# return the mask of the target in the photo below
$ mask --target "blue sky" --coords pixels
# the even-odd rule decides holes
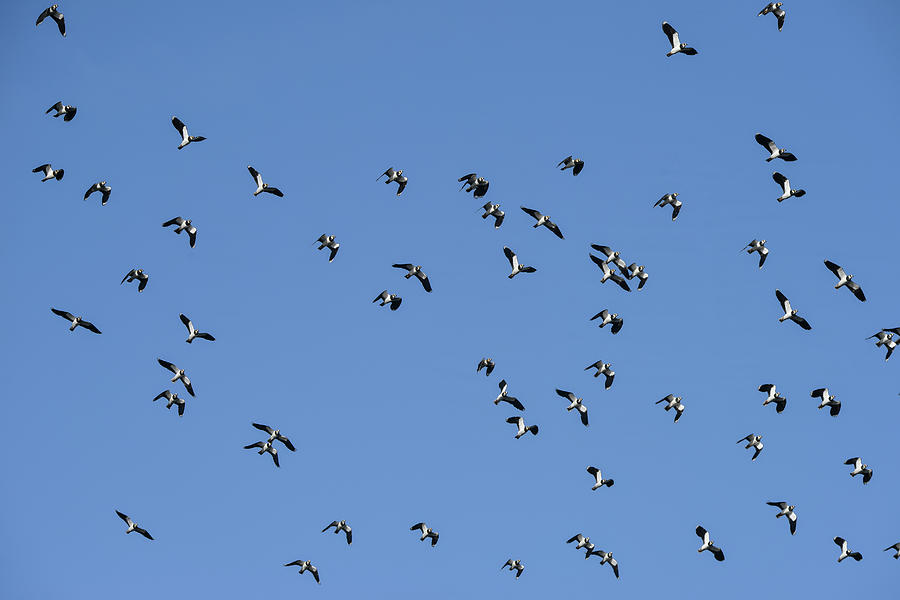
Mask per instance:
[[[893,589],[900,565],[880,549],[900,540],[897,367],[864,337],[899,324],[893,227],[900,214],[892,195],[899,124],[895,4],[791,1],[782,33],[771,16],[755,17],[764,2],[641,2],[605,9],[593,2],[553,8],[545,3],[239,3],[65,3],[67,38],[49,21],[34,27],[42,2],[2,5],[3,163],[9,209],[2,226],[5,406],[0,594],[11,598],[209,596],[312,593],[331,598],[515,594],[529,598],[590,590],[622,598],[732,596],[740,592],[828,597]],[[644,290],[629,294],[604,283],[587,257],[590,242],[614,246],[651,275]],[[150,399],[170,385],[157,357],[185,366],[197,392],[181,419]],[[479,202],[457,190],[456,178],[474,170],[492,181],[488,197],[508,213],[500,231],[478,217]],[[241,447],[260,438],[251,421],[281,427],[299,451],[280,451],[282,467]],[[510,408],[491,404],[502,377],[541,432],[515,441]],[[623,579],[563,542],[580,531],[618,558]],[[774,289],[781,288],[813,326],[811,333],[779,321]],[[859,304],[822,265],[826,257],[855,274],[870,300]],[[586,398],[592,425],[585,429],[553,391],[559,386]],[[756,131],[793,150],[799,162],[766,164]],[[177,215],[192,218],[199,231],[196,249],[159,225]],[[701,54],[665,58],[664,19]],[[826,385],[844,404],[838,419],[817,410],[809,390]],[[723,565],[698,553],[697,524],[703,524],[727,553]],[[567,239],[533,229],[520,204],[552,215]],[[69,332],[50,306],[86,316],[104,333]],[[410,183],[401,198],[374,178],[389,166],[404,169]],[[600,358],[613,364],[618,377],[609,391],[582,369]],[[421,263],[435,288],[429,295],[390,264]],[[765,503],[772,499],[799,505],[796,537]],[[615,338],[587,320],[604,307],[625,317]],[[671,392],[685,397],[686,413],[677,425],[654,401]],[[763,270],[739,249],[753,238],[767,238],[771,253]],[[539,271],[508,280],[504,244]],[[179,151],[172,114],[208,140]],[[773,382],[790,401],[778,416],[755,388]],[[249,163],[286,197],[252,196]],[[809,193],[779,204],[776,168]],[[734,441],[752,431],[764,435],[765,450],[756,462]],[[841,463],[857,454],[876,469],[867,487]],[[347,519],[354,531],[353,548],[320,529],[335,519]],[[322,233],[335,234],[342,248],[333,264],[311,244]],[[218,341],[186,344],[181,311]],[[653,202],[673,190],[685,204],[676,223]],[[838,564],[833,536],[844,536],[865,560]],[[128,513],[157,540],[125,535],[115,509]],[[30,169],[47,161],[66,170],[64,180],[42,183]],[[407,529],[424,520],[442,535],[434,550]],[[297,558],[313,560],[324,583],[280,566]],[[108,206],[81,195],[101,178],[114,188]],[[134,266],[151,275],[145,293],[118,282]],[[79,107],[71,123],[42,114],[56,100]],[[404,296],[395,314],[370,302],[384,288]],[[588,163],[577,179],[553,167],[571,153]],[[589,463],[617,481],[592,493]],[[518,582],[498,566],[519,557],[527,569]],[[482,355],[498,363],[490,379],[474,372]]]

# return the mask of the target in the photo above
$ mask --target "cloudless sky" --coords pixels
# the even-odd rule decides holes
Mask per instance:
[[[315,594],[322,598],[601,595],[616,597],[874,597],[895,590],[900,564],[881,549],[900,540],[897,367],[865,336],[900,323],[896,253],[897,78],[896,3],[790,0],[782,33],[771,15],[756,18],[765,2],[302,2],[68,2],[61,5],[69,35],[62,39],[52,20],[33,26],[45,3],[28,0],[0,6],[3,164],[6,206],[2,228],[4,408],[0,532],[0,596],[7,598],[236,598]],[[588,258],[589,243],[611,245],[651,276],[640,293],[605,284]],[[458,191],[457,177],[475,171],[491,180],[488,196],[508,214],[500,230],[478,217],[480,202]],[[279,426],[298,450],[280,449],[281,468],[241,446],[265,437],[250,422]],[[492,403],[503,377],[541,433],[515,440],[511,406]],[[619,559],[621,578],[564,542],[578,531]],[[821,263],[828,257],[855,275],[870,300],[859,303]],[[553,391],[558,386],[584,396],[592,424],[586,429]],[[784,291],[814,330],[780,322],[775,288]],[[797,163],[765,162],[757,131],[796,153]],[[727,554],[724,564],[697,552],[696,525],[703,524]],[[666,58],[665,19],[700,55]],[[197,395],[191,399],[155,361],[161,357],[187,369]],[[159,224],[180,214],[199,228],[196,248]],[[69,331],[50,306],[81,314],[104,332]],[[566,240],[531,225],[520,204],[551,214]],[[410,183],[402,196],[374,178],[389,166],[403,169]],[[766,500],[797,504],[798,532],[794,537]],[[435,287],[430,295],[391,263],[421,264]],[[844,405],[833,419],[808,394],[826,385]],[[763,269],[739,248],[754,238],[765,238],[772,253]],[[678,424],[654,402],[670,392],[682,396],[687,410]],[[587,320],[605,307],[625,318],[617,336]],[[539,271],[509,280],[504,244]],[[208,140],[179,150],[172,114]],[[610,391],[583,368],[601,358],[618,373]],[[774,169],[809,193],[779,204]],[[183,418],[151,398],[169,388],[189,401]],[[333,264],[312,243],[321,233],[335,234],[342,247]],[[685,204],[676,223],[653,202],[676,190]],[[286,196],[253,195],[250,163]],[[756,387],[773,382],[789,400],[779,416]],[[186,343],[181,311],[218,341]],[[842,461],[860,455],[876,472],[866,487]],[[833,536],[844,536],[865,560],[838,563]],[[765,448],[757,461],[734,441],[751,432],[762,434]],[[353,526],[354,546],[320,529],[336,518]],[[157,540],[127,535],[115,509],[128,513]],[[107,207],[82,193],[101,178],[114,189]],[[151,275],[144,293],[118,281],[135,266]],[[43,114],[57,100],[79,107],[72,123]],[[30,169],[47,162],[65,170],[64,180],[43,182]],[[309,559],[319,568],[322,584],[281,564]],[[587,161],[578,178],[554,168],[569,153]],[[408,528],[420,520],[441,533],[435,549]],[[385,288],[404,297],[396,313],[371,302]],[[587,465],[598,466],[616,485],[592,492]],[[524,561],[522,578],[498,569],[510,557]],[[474,368],[484,355],[498,366],[488,379]]]

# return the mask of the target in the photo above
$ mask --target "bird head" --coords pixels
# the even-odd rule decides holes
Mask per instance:
[[[59,7],[58,6],[57,4],[53,4],[51,7],[51,10],[55,10]]]
[[[760,245],[764,245],[766,242],[766,240],[764,239],[759,241]]]
[[[852,274],[848,274],[846,277],[846,278],[848,281],[852,279],[853,277],[853,275]]]
[[[185,222],[186,225],[190,225],[192,223],[191,219],[187,219]]]
[[[680,44],[680,48],[683,49],[687,47],[687,44],[683,42]]]
[[[396,173],[397,176],[401,175],[403,172],[402,168],[401,170],[397,170]]]
[[[142,269],[138,269],[135,271],[139,274],[142,274],[143,272],[143,270]]]
[[[797,310],[796,309],[792,309],[791,311],[791,315],[794,316],[797,314]]]
[[[782,6],[783,3],[782,2],[778,2],[774,4],[776,5],[774,6],[778,7]]]
[[[614,319],[618,317],[618,314],[616,313],[614,313],[610,315],[612,319]]]
[[[676,197],[680,194],[678,193],[677,192],[672,194],[673,197]],[[687,45],[683,43],[682,42],[682,47],[684,47]]]

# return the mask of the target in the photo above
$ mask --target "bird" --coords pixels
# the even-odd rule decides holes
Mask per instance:
[[[595,546],[594,544],[590,542],[590,538],[579,533],[569,539],[566,543],[577,542],[575,549],[578,550],[584,549],[586,553],[585,559],[588,559],[593,553]]]
[[[604,283],[608,280],[612,280],[624,290],[630,292],[631,290],[628,284],[623,277],[611,270],[606,261],[590,253],[588,254],[592,262],[600,268],[603,273],[600,282]]]
[[[683,413],[685,406],[681,403],[682,397],[677,397],[672,394],[670,394],[654,403],[657,404],[666,402],[665,410],[675,409],[676,413],[673,422],[677,423]]]
[[[504,379],[499,382],[498,386],[500,390],[500,393],[493,402],[497,405],[502,401],[510,404],[519,410],[524,412],[525,408],[518,399],[507,394],[508,389],[508,385],[505,379]]]
[[[181,399],[177,394],[172,392],[169,390],[165,390],[152,399],[154,402],[160,398],[166,398],[167,402],[167,409],[171,409],[172,405],[177,405],[178,409],[178,415],[183,416],[185,408],[185,400]]]
[[[844,465],[852,465],[853,468],[850,474],[852,478],[861,473],[863,477],[863,484],[867,484],[871,479],[873,475],[873,470],[869,468],[867,464],[863,464],[859,457],[853,457],[844,461]]]
[[[320,584],[320,578],[318,573],[318,569],[308,561],[297,560],[290,563],[284,565],[285,567],[292,566],[299,566],[300,568],[299,573],[302,574],[307,571],[311,573],[318,584]]]
[[[558,163],[557,167],[561,167],[562,172],[563,171],[570,168],[572,169],[573,176],[577,176],[582,170],[584,166],[584,162],[582,159],[576,158],[570,155]]]
[[[666,35],[672,47],[671,50],[665,55],[668,57],[678,53],[682,53],[686,55],[695,55],[699,52],[692,47],[688,47],[686,43],[681,42],[678,33],[668,22],[664,21],[662,24],[662,29]]]
[[[844,538],[840,537],[834,537],[833,542],[841,548],[841,553],[837,561],[839,563],[843,560],[848,557],[852,558],[858,562],[862,560],[862,554],[858,552],[853,552],[849,551],[847,542]]]
[[[102,195],[101,200],[101,205],[105,206],[108,202],[111,191],[111,187],[107,185],[107,181],[101,181],[93,184],[85,193],[83,199],[87,200],[89,196],[95,192],[101,192]]]
[[[618,564],[616,560],[611,552],[606,552],[602,550],[596,550],[591,552],[591,555],[595,555],[600,556],[601,560],[600,564],[609,564],[611,567],[617,579],[619,578]]]
[[[596,378],[604,374],[606,379],[605,384],[605,389],[609,389],[612,385],[615,377],[615,371],[611,370],[611,363],[605,363],[601,360],[599,360],[583,369],[588,370],[592,368],[597,369],[593,376]]]
[[[805,195],[806,191],[802,189],[792,189],[791,187],[790,180],[782,174],[776,171],[772,176],[774,181],[782,187],[783,192],[781,196],[776,199],[779,203],[791,197],[801,197]]]
[[[798,160],[793,153],[788,152],[786,148],[778,148],[776,144],[769,138],[758,132],[755,136],[756,141],[770,152],[770,156],[766,159],[766,163],[777,158],[790,162]]]
[[[410,531],[420,530],[422,534],[420,540],[423,541],[427,538],[431,538],[431,546],[434,547],[438,543],[439,535],[436,531],[428,527],[424,522],[420,522],[411,526]]]
[[[592,491],[597,489],[603,486],[610,487],[614,485],[614,479],[603,479],[602,474],[599,468],[592,466],[588,466],[586,471],[594,477],[596,481],[592,487]]]
[[[683,204],[680,200],[677,200],[678,193],[667,193],[654,204],[654,207],[664,207],[668,205],[671,205],[673,209],[672,214],[672,221],[675,221],[680,211]]]
[[[340,247],[340,243],[335,241],[335,236],[333,235],[322,234],[317,241],[318,245],[318,250],[322,250],[326,247],[330,249],[330,255],[328,261],[329,263],[334,260]]]
[[[790,505],[786,502],[767,502],[766,504],[780,509],[775,518],[779,518],[783,516],[787,517],[791,535],[794,535],[796,531],[797,517],[794,511],[797,505]]]
[[[550,216],[541,214],[539,211],[521,206],[521,210],[535,219],[536,223],[532,227],[537,228],[541,226],[544,226],[560,239],[564,239],[564,237],[558,226],[552,222]]]
[[[196,330],[191,320],[185,314],[180,314],[180,319],[188,330],[190,336],[184,341],[191,344],[193,340],[198,338],[210,341],[215,341],[215,337],[210,334]]]
[[[135,523],[132,520],[129,516],[117,510],[116,509],[116,513],[128,526],[126,534],[133,532],[137,532],[146,538],[150,540],[155,540],[148,531],[140,527]]]
[[[574,409],[580,414],[581,421],[584,426],[588,426],[588,412],[587,408],[583,403],[583,398],[578,398],[574,393],[556,388],[556,394],[567,400],[570,404],[566,410],[570,411]]]
[[[188,134],[188,130],[185,124],[176,116],[172,116],[171,121],[175,129],[180,133],[182,140],[178,146],[179,150],[193,142],[198,142],[206,140],[206,138],[202,136],[191,136]]]
[[[758,16],[762,16],[771,13],[777,17],[777,21],[778,31],[781,31],[784,23],[786,13],[781,7],[783,3],[781,2],[773,2],[766,5],[758,14]]]
[[[36,167],[31,171],[34,173],[43,172],[44,176],[42,182],[52,179],[61,180],[64,176],[64,169],[53,169],[50,163],[47,163]]]
[[[404,278],[408,279],[414,275],[421,283],[426,292],[431,292],[432,288],[427,275],[425,274],[420,265],[415,265],[407,263],[405,264],[392,264],[392,268],[397,268],[404,269],[408,271],[404,276]]]
[[[486,179],[477,175],[477,173],[470,173],[458,178],[458,182],[463,182],[463,186],[459,189],[462,190],[464,187],[466,193],[473,192],[473,198],[480,198],[486,195],[490,184]]]
[[[811,392],[810,396],[814,398],[820,398],[820,403],[817,408],[829,407],[831,416],[836,417],[840,413],[841,405],[840,401],[836,400],[834,395],[830,395],[828,388],[818,388]]]
[[[792,308],[789,300],[780,290],[776,289],[775,293],[777,298],[781,305],[784,312],[783,316],[779,318],[779,323],[789,319],[798,324],[803,330],[811,330],[811,327],[806,320],[798,315],[798,311]]]
[[[894,550],[896,552],[895,553],[892,558],[899,559],[900,559],[900,542],[898,542],[888,547],[883,550],[884,551]]]
[[[894,349],[897,347],[898,343],[892,339],[887,339],[884,343],[887,349],[885,357],[885,361],[888,361]]]
[[[382,307],[389,303],[390,307],[390,310],[394,311],[398,309],[402,302],[402,298],[398,295],[388,293],[387,290],[383,290],[373,301],[373,303],[380,301],[380,306]]]
[[[101,331],[92,323],[83,319],[81,316],[77,317],[68,312],[57,309],[51,307],[51,311],[56,314],[71,322],[71,326],[69,327],[69,331],[73,331],[79,326],[89,330],[97,334],[101,334]]]
[[[894,334],[895,334],[895,330],[887,329],[882,329],[882,330],[866,338],[867,339],[876,338],[877,336],[878,340],[876,343],[876,347],[879,347],[885,344],[888,340],[892,339]],[[897,334],[900,335],[900,328],[894,328],[897,330]]]
[[[482,214],[482,218],[485,219],[490,216],[493,216],[495,220],[494,227],[496,230],[502,225],[505,215],[504,211],[500,210],[500,204],[493,204],[488,200],[482,208],[485,212]]]
[[[53,115],[54,119],[62,115],[65,122],[71,121],[76,115],[77,111],[77,107],[70,105],[64,105],[62,101],[58,101],[44,112],[48,115],[52,110],[57,112]]]
[[[259,448],[258,454],[261,455],[266,452],[270,454],[276,467],[280,467],[277,449],[269,442],[258,441],[258,442],[244,446],[244,449],[248,449]]]
[[[632,263],[629,267],[625,275],[628,280],[632,279],[636,277],[640,280],[636,290],[641,291],[649,277],[645,270],[644,265],[637,265],[636,263]]]
[[[278,188],[270,186],[269,184],[263,182],[261,174],[254,168],[248,165],[248,169],[257,186],[257,190],[252,195],[256,196],[264,192],[272,194],[279,197],[283,197],[284,195]]]
[[[495,367],[495,364],[492,358],[485,357],[480,360],[477,366],[476,372],[480,372],[483,368],[486,369],[486,376],[490,376]]]
[[[321,531],[324,532],[328,530],[332,527],[336,528],[333,533],[338,534],[342,531],[346,534],[346,540],[348,545],[352,545],[352,530],[350,526],[346,523],[346,520],[339,520],[341,521],[334,520]]]
[[[758,390],[767,394],[767,397],[763,404],[763,406],[774,402],[776,406],[776,413],[781,413],[785,408],[787,399],[776,391],[776,384],[763,384],[759,386]]]
[[[398,182],[398,187],[396,192],[396,196],[400,196],[404,190],[408,182],[408,178],[402,175],[403,170],[394,170],[393,168],[389,168],[376,179],[377,182],[382,177],[386,177],[385,185],[394,182]]]
[[[508,559],[505,564],[501,568],[501,570],[508,567],[508,571],[516,571],[515,579],[517,580],[524,570],[524,566],[523,566],[521,561],[519,560]]]
[[[758,240],[754,239],[743,248],[742,251],[746,250],[749,255],[756,251],[759,255],[759,268],[762,268],[767,258],[769,251],[769,249],[765,247],[766,241],[765,239]]]
[[[508,247],[504,245],[503,251],[512,268],[512,272],[507,277],[511,279],[516,275],[520,273],[531,273],[536,272],[536,268],[531,266],[521,265],[518,260],[517,255]]]
[[[187,231],[189,238],[189,245],[193,248],[196,242],[197,228],[192,223],[191,219],[185,219],[179,216],[162,223],[162,227],[167,227],[173,225],[177,226],[174,230],[175,234],[179,234],[183,231]]]
[[[701,526],[698,525],[695,531],[698,537],[700,537],[703,543],[698,552],[709,551],[712,553],[717,561],[724,561],[724,553],[720,548],[716,547],[711,539],[707,530]]]
[[[746,440],[747,444],[744,449],[755,448],[755,451],[751,461],[755,461],[759,455],[764,446],[762,442],[761,443],[762,436],[751,433],[737,441],[738,445]]]
[[[65,37],[66,33],[64,15],[58,11],[58,4],[53,4],[42,12],[36,20],[36,26],[40,25],[45,18],[50,17],[55,21],[62,36]]]
[[[825,266],[837,277],[839,281],[834,287],[837,289],[846,286],[860,302],[865,302],[866,298],[861,288],[856,282],[852,280],[853,276],[852,274],[847,274],[842,267],[826,259],[824,262]]]
[[[126,281],[130,283],[135,280],[139,280],[138,292],[142,292],[145,288],[149,280],[149,276],[142,269],[134,268],[127,273],[120,282],[120,285],[125,283]]]
[[[195,396],[190,379],[186,375],[184,369],[181,369],[172,363],[159,358],[158,357],[158,362],[161,366],[175,374],[171,381],[173,383],[180,380],[190,395]]]
[[[619,318],[617,313],[610,313],[606,308],[593,316],[590,320],[592,321],[600,318],[601,320],[598,328],[602,328],[607,325],[611,325],[611,333],[616,334],[620,331],[623,325],[623,319]]]
[[[621,256],[619,251],[613,251],[610,247],[596,244],[591,244],[591,248],[606,255],[607,259],[603,262],[609,263],[611,262],[620,269],[623,275],[627,275],[629,271],[627,264]]]
[[[536,436],[539,431],[539,427],[536,425],[532,425],[526,428],[524,419],[520,416],[513,416],[506,419],[507,423],[515,424],[518,430],[515,438],[518,439],[529,432]]]
[[[283,443],[287,449],[293,452],[296,449],[289,439],[281,433],[279,429],[274,429],[266,425],[257,423],[252,423],[253,427],[266,433],[269,434],[269,438],[265,441],[268,443],[272,443],[277,440]]]

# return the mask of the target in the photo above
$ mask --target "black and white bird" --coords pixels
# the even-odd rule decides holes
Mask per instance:
[[[210,341],[215,341],[215,337],[208,333],[197,330],[190,319],[185,314],[180,314],[180,319],[188,330],[190,336],[184,341],[191,344],[193,340],[198,338]]]
[[[380,302],[379,306],[383,307],[388,304],[390,305],[390,310],[394,311],[398,309],[402,302],[402,298],[398,295],[389,293],[384,289],[372,302]]]
[[[579,550],[584,549],[586,553],[585,559],[588,559],[592,554],[595,548],[594,544],[590,542],[590,538],[579,533],[569,539],[566,543],[576,542],[575,550]]]
[[[101,192],[101,205],[105,206],[109,199],[111,192],[111,187],[107,185],[107,181],[102,181],[92,184],[85,193],[83,199],[88,200],[89,196],[96,192]]]
[[[486,220],[489,216],[493,216],[495,220],[494,227],[496,230],[501,226],[505,217],[504,211],[500,210],[500,204],[493,204],[490,202],[486,202],[482,208],[485,212],[482,214],[482,218]]]
[[[517,433],[515,437],[517,440],[528,432],[530,432],[535,436],[539,433],[539,428],[537,425],[533,425],[526,427],[524,419],[520,416],[514,416],[506,419],[506,422],[517,426]]]
[[[116,509],[116,514],[126,523],[128,527],[126,531],[126,535],[132,532],[136,532],[150,540],[155,540],[148,531],[140,527],[127,515],[117,510]]]
[[[265,441],[268,443],[272,443],[276,440],[282,442],[287,449],[293,452],[296,450],[290,439],[283,435],[279,429],[275,429],[265,424],[251,423],[253,427],[268,434],[269,438]]]
[[[836,289],[846,286],[860,302],[865,302],[866,298],[861,288],[856,282],[852,280],[853,276],[852,274],[847,274],[842,267],[826,259],[823,264],[837,277],[839,281],[834,287]]]
[[[601,375],[605,375],[605,389],[609,389],[612,385],[615,377],[615,371],[612,370],[610,363],[605,363],[601,360],[599,360],[583,369],[588,370],[592,368],[597,369],[593,375],[596,378]]]
[[[895,552],[893,556],[893,558],[898,559],[900,559],[900,542],[898,542],[884,549],[883,551],[888,551],[892,550]]]
[[[775,403],[776,407],[776,413],[781,413],[785,409],[787,398],[776,392],[776,384],[763,384],[759,386],[758,390],[767,394],[767,397],[763,404],[764,407],[770,403]]]
[[[537,221],[533,226],[533,228],[537,228],[541,226],[544,226],[560,239],[565,239],[559,228],[551,219],[550,215],[545,215],[536,210],[521,206],[520,209]]]
[[[858,552],[853,552],[849,550],[847,542],[844,538],[840,537],[834,537],[833,539],[835,544],[841,548],[841,553],[837,561],[839,563],[846,558],[850,557],[857,561],[857,562],[862,560],[862,554]]]
[[[867,484],[871,479],[873,475],[873,471],[867,464],[863,464],[860,457],[853,457],[844,461],[844,465],[852,465],[851,477],[855,477],[857,475],[862,475],[863,484]]]
[[[408,272],[404,275],[404,279],[408,279],[414,275],[421,283],[426,292],[431,292],[432,288],[427,275],[422,270],[421,265],[415,265],[408,263],[403,264],[392,264],[392,267],[406,270]]]
[[[781,202],[792,197],[801,197],[805,195],[806,191],[802,189],[792,189],[791,187],[790,180],[782,174],[776,171],[772,176],[774,181],[782,187],[782,195],[776,199]]]
[[[524,570],[524,566],[523,566],[521,561],[519,560],[508,559],[505,564],[501,568],[501,570],[508,567],[508,571],[516,571],[515,577],[517,580]]]
[[[480,198],[485,196],[489,188],[489,182],[485,178],[477,176],[477,173],[470,173],[458,178],[458,182],[464,183],[460,189],[461,191],[464,187],[466,193],[473,192],[473,198]]]
[[[335,241],[335,236],[333,235],[322,234],[317,241],[318,245],[318,251],[328,247],[330,251],[328,262],[332,262],[336,256],[341,244]]]
[[[138,292],[142,292],[145,288],[149,280],[149,276],[142,269],[134,268],[127,273],[120,282],[120,285],[126,282],[130,283],[136,280],[139,282],[138,287]]]
[[[604,283],[608,280],[612,280],[624,290],[630,292],[631,290],[628,284],[624,278],[618,274],[612,271],[606,261],[590,253],[588,254],[592,262],[600,268],[603,274],[599,282]]]
[[[52,111],[56,111],[53,117],[56,118],[62,115],[65,122],[71,121],[76,115],[77,111],[77,107],[69,105],[65,105],[60,101],[59,101],[53,105],[44,112],[48,114]]]
[[[260,173],[252,166],[248,166],[248,170],[257,186],[257,188],[252,195],[256,196],[264,192],[272,194],[278,197],[283,197],[284,195],[281,190],[264,182]]]
[[[202,136],[193,136],[189,135],[186,125],[176,116],[172,116],[171,121],[175,129],[178,131],[182,138],[182,140],[178,146],[179,150],[193,142],[198,142],[206,140],[206,138]]]
[[[807,321],[802,317],[800,317],[797,310],[793,309],[789,300],[780,290],[776,289],[775,294],[784,312],[783,316],[779,318],[779,322],[782,322],[786,320],[791,320],[799,325],[803,330],[811,330],[811,327]]]
[[[189,245],[193,248],[196,242],[197,228],[192,223],[191,219],[185,219],[179,216],[162,223],[162,227],[166,227],[175,225],[174,233],[179,234],[183,231],[187,231],[189,239]]]
[[[512,268],[512,272],[507,277],[511,279],[516,275],[520,273],[531,273],[536,272],[536,268],[532,266],[521,265],[518,260],[517,255],[508,247],[504,245],[503,251]]]
[[[36,20],[36,26],[41,24],[44,19],[48,17],[52,18],[55,21],[62,36],[65,37],[66,33],[64,15],[58,11],[58,4],[53,4],[42,12]]]
[[[604,262],[608,263],[612,262],[615,266],[619,268],[623,275],[627,275],[629,271],[627,264],[623,258],[621,258],[621,253],[618,251],[613,251],[610,247],[596,244],[591,244],[591,248],[602,253],[607,257]]]
[[[269,453],[271,456],[276,467],[280,467],[278,456],[278,452],[271,442],[258,441],[252,444],[246,445],[245,444],[244,449],[252,449],[259,448],[258,455],[262,455],[264,453]]]
[[[408,182],[408,178],[402,175],[403,170],[394,170],[393,168],[389,168],[376,179],[377,182],[382,177],[386,177],[385,185],[394,182],[398,183],[398,188],[396,192],[396,196],[400,196],[404,190]]]
[[[662,29],[666,35],[672,48],[666,55],[668,57],[678,53],[682,53],[688,55],[695,55],[699,52],[692,47],[688,47],[687,44],[680,41],[679,35],[675,28],[665,21],[662,24]]]
[[[623,319],[618,316],[618,313],[610,313],[606,308],[590,318],[591,322],[599,318],[600,319],[599,328],[603,328],[607,325],[611,325],[611,333],[616,334],[620,331],[623,325]]]
[[[321,584],[319,575],[318,570],[315,566],[311,564],[311,561],[296,560],[290,563],[285,564],[284,567],[293,566],[300,566],[299,573],[300,575],[307,571],[311,573],[317,583]]]
[[[777,18],[777,22],[778,30],[781,31],[783,26],[786,14],[784,10],[781,7],[783,3],[781,2],[773,2],[766,5],[758,14],[758,16],[762,16],[771,13]]]
[[[436,531],[428,527],[424,522],[420,522],[411,526],[410,531],[420,530],[421,534],[420,541],[424,541],[426,538],[431,538],[431,546],[434,547],[438,543],[439,535]]]
[[[602,550],[596,550],[591,552],[592,555],[600,556],[601,560],[600,564],[609,564],[618,580],[619,574],[618,563],[611,552],[606,552]]]
[[[797,517],[794,511],[797,505],[790,505],[786,502],[767,502],[768,505],[779,508],[779,511],[775,518],[779,518],[784,516],[788,519],[791,536],[794,535],[796,531]]]
[[[887,341],[892,339],[895,334],[900,335],[900,328],[896,328],[892,329],[883,329],[875,334],[868,337],[866,339],[878,338],[875,344],[877,348],[885,345]]]
[[[174,377],[171,380],[171,382],[181,381],[188,392],[191,396],[195,396],[190,379],[187,376],[184,369],[181,369],[172,363],[159,358],[158,359],[158,363],[164,368],[174,373]]]
[[[747,442],[744,449],[750,449],[751,447],[755,449],[755,451],[751,461],[755,461],[759,455],[764,446],[765,445],[761,442],[762,436],[751,433],[737,441],[737,443]]]
[[[44,176],[41,181],[44,182],[52,179],[61,180],[64,176],[64,169],[53,169],[51,163],[47,163],[36,167],[31,171],[34,173],[43,172]]]
[[[840,401],[836,400],[834,395],[830,395],[828,388],[820,388],[813,390],[810,394],[811,398],[820,398],[820,403],[817,408],[820,409],[825,407],[829,407],[831,416],[836,417],[840,413],[841,405]]]
[[[486,376],[490,376],[495,367],[495,364],[492,358],[485,357],[480,360],[477,366],[476,372],[480,372],[482,369],[486,369]]]
[[[746,250],[749,255],[755,252],[759,253],[759,268],[762,268],[766,260],[770,250],[765,245],[767,240],[758,240],[754,239],[743,248],[742,251]]]
[[[505,379],[502,379],[498,385],[500,391],[499,395],[494,399],[494,404],[497,405],[502,401],[510,404],[519,410],[524,412],[525,408],[517,398],[508,395],[508,385]]]
[[[770,152],[770,156],[765,160],[768,162],[778,158],[789,162],[798,160],[793,153],[788,152],[786,148],[778,148],[776,144],[769,138],[758,132],[755,136],[756,141],[762,146]]]
[[[338,521],[333,521],[322,530],[322,532],[328,531],[331,527],[335,527],[334,533],[338,534],[343,531],[346,536],[346,540],[348,545],[352,545],[352,530],[350,526],[346,523],[346,520],[342,520]]]
[[[71,326],[69,327],[69,331],[74,331],[76,327],[82,327],[97,334],[101,334],[101,331],[92,323],[83,319],[82,317],[78,316],[77,317],[68,312],[53,308],[50,310],[55,314],[71,322]]]
[[[683,205],[682,201],[677,200],[678,193],[668,193],[659,199],[654,205],[654,207],[664,207],[668,205],[672,205],[672,221],[675,221]]]
[[[673,408],[676,411],[673,423],[677,423],[682,415],[685,408],[681,401],[683,397],[678,397],[672,394],[670,394],[654,403],[656,404],[666,403],[664,409],[668,411]]]
[[[700,537],[702,541],[702,545],[698,550],[698,554],[704,551],[708,551],[712,553],[717,561],[724,561],[724,553],[720,548],[716,547],[711,539],[707,530],[701,526],[698,525],[695,531],[698,537]]]
[[[639,279],[639,283],[637,289],[639,292],[643,288],[650,276],[646,272],[644,265],[637,265],[636,263],[632,263],[625,274],[626,278],[630,280],[635,278],[635,277]]]
[[[583,398],[576,397],[574,393],[556,388],[556,393],[570,403],[566,410],[569,411],[576,410],[580,415],[581,422],[585,426],[589,426],[588,417],[588,411],[583,402]]]
[[[599,468],[592,466],[588,466],[586,470],[591,475],[595,478],[595,483],[592,487],[592,491],[597,489],[603,486],[610,487],[614,485],[614,479],[603,479],[601,471]]]
[[[561,167],[560,170],[572,169],[573,176],[577,176],[582,170],[584,166],[584,162],[582,159],[576,158],[570,155],[558,163],[557,167]]]
[[[178,415],[183,416],[185,408],[185,401],[176,394],[169,390],[165,390],[152,399],[155,401],[161,398],[166,398],[167,402],[166,408],[169,409],[175,404],[178,408]]]

